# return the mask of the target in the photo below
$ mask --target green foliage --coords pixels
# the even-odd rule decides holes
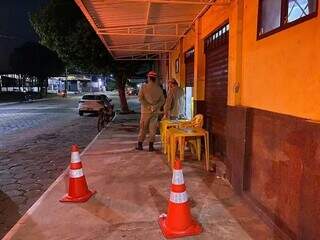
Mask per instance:
[[[42,44],[55,51],[59,56],[67,65],[69,72],[76,72],[100,74],[113,73],[115,77],[118,90],[121,102],[121,107],[123,111],[128,111],[128,108],[125,96],[125,87],[127,83],[127,79],[134,75],[141,67],[146,66],[144,62],[136,61],[129,62],[125,61],[121,62],[113,60],[112,56],[108,52],[105,47],[73,0],[51,0],[48,4],[30,16],[30,20],[33,27],[39,36]]]
[[[19,47],[14,50],[10,57],[10,64],[15,73],[18,73],[27,76],[31,77],[35,77],[41,81],[45,81],[48,77],[60,74],[64,72],[64,65],[62,61],[58,57],[56,53],[41,45],[37,43],[28,42]]]
[[[121,86],[126,78],[133,76],[140,67],[146,64],[140,61],[114,61],[112,57],[108,52],[103,44],[73,0],[51,0],[48,4],[30,16],[30,20],[33,27],[39,36],[42,44],[57,52],[59,56],[67,65],[69,71],[76,71],[99,74],[113,73]]]
[[[140,68],[144,66],[141,62],[137,61],[119,61],[114,63],[113,64],[112,69],[114,70],[113,74],[114,72],[115,79],[117,79],[117,83],[118,87],[124,87],[127,83],[128,78],[129,78],[135,75],[137,71]]]
[[[127,86],[135,88],[137,87],[137,83],[133,82],[129,82],[128,81]]]
[[[78,71],[90,73],[106,73],[110,72],[110,63],[112,62],[112,58],[106,50],[104,46],[87,21],[80,10],[75,4],[73,0],[51,0],[48,4],[30,16],[30,20],[33,27],[39,36],[42,44],[55,51],[56,51],[59,56],[67,65],[69,71],[77,72]]]
[[[112,80],[110,81],[108,81],[107,84],[106,90],[109,91],[113,91],[117,89],[116,81]]]

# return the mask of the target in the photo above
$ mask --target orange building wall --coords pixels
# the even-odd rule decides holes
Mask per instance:
[[[175,62],[177,58],[178,60],[180,53],[180,49],[179,45],[178,45],[176,50],[174,52],[170,53],[170,57],[169,62],[171,68],[170,71],[171,78],[175,78],[179,83],[181,83],[180,74],[180,69],[178,73],[176,73],[175,68]],[[179,67],[181,70],[181,60],[180,63],[180,67]]]
[[[168,79],[168,70],[167,66],[168,64],[167,60],[161,60],[159,64],[160,66],[160,71],[159,71],[161,83],[164,85],[167,83]],[[165,59],[166,56],[167,55],[164,54],[160,55],[161,57]]]
[[[258,0],[252,0],[245,3],[244,19],[243,50],[243,78],[241,96],[241,104],[243,105],[285,114],[316,120],[320,120],[320,55],[319,51],[320,47],[320,16],[316,17],[260,40],[256,41],[257,23]]]
[[[194,91],[193,95],[195,100],[204,100],[205,98],[204,94],[205,82],[205,56],[203,46],[206,37],[215,29],[228,20],[229,10],[227,6],[223,7],[219,6],[212,7],[196,22],[197,26],[194,25],[187,35],[183,40],[183,53],[184,53],[192,48],[195,48],[195,71]]]
[[[238,68],[236,62],[238,54],[237,49],[238,51],[238,15],[237,10],[239,1],[234,1],[229,6],[213,6],[195,23],[199,26],[194,26],[183,40],[183,53],[184,53],[193,47],[195,48],[195,87],[194,96],[195,100],[205,100],[205,94],[205,56],[203,46],[205,39],[217,28],[229,21],[231,26],[230,33],[230,45],[229,49],[230,62],[229,67],[228,100],[228,105],[235,105],[239,103],[237,95],[234,91],[234,87],[239,79]]]
[[[257,26],[258,0],[245,1],[243,11],[242,0],[235,0],[228,6],[213,6],[199,20],[199,40],[204,41],[207,36],[222,24],[229,20],[230,27],[229,54],[228,105],[241,105],[295,116],[320,121],[320,55],[318,51],[320,44],[320,16],[299,24],[260,40],[256,41]],[[177,53],[171,54],[172,76],[184,83],[184,74],[183,53],[196,45],[195,27],[193,27],[177,48]],[[195,89],[194,96],[196,100],[204,100],[205,74],[205,69],[200,67],[205,65],[205,54],[199,50],[199,56],[195,65],[199,72],[195,76]],[[178,51],[180,55],[180,74],[174,74],[174,64]],[[235,91],[237,85],[240,85],[240,92]]]
[[[241,49],[239,48],[239,44],[242,44],[239,35],[241,35],[241,31],[239,34],[239,23],[242,27],[241,19],[242,15],[239,15],[239,8],[241,9],[242,0],[236,0],[231,2],[231,4],[227,6],[213,6],[202,16],[201,21],[201,40],[204,41],[212,33],[218,28],[222,25],[228,22],[230,26],[229,37],[229,58],[228,81],[228,105],[240,105],[240,93],[234,91],[235,87],[241,80],[241,59],[239,59]],[[204,100],[204,91],[198,90],[199,95],[199,99]],[[203,62],[205,65],[205,54],[203,54]],[[205,68],[202,73],[205,77]],[[204,83],[202,89],[204,89],[205,85]]]
[[[201,31],[201,38],[204,39],[217,28],[221,25],[228,20],[229,16],[230,8],[227,6],[213,6],[202,16],[201,20],[202,24]]]
[[[197,24],[180,45],[180,54],[195,46],[195,85],[194,100],[204,100],[205,76],[205,55],[199,46],[209,34],[228,20],[230,25],[229,40],[228,105],[232,106],[239,105],[320,121],[320,16],[296,25],[265,38],[257,41],[256,37],[257,31],[258,0],[235,0],[227,7],[212,7],[195,23]],[[293,234],[304,236],[318,236],[318,230],[317,226],[319,214],[313,213],[318,210],[319,203],[314,199],[316,187],[309,183],[318,182],[317,162],[307,154],[311,148],[317,149],[314,132],[318,129],[318,125],[313,125],[312,131],[303,120],[258,110],[254,110],[254,114],[250,116],[252,123],[252,128],[248,138],[252,145],[252,152],[249,153],[250,159],[245,161],[250,161],[250,194],[256,201],[267,209],[271,216],[276,215]],[[304,178],[300,176],[300,166],[305,166],[309,161],[313,167],[303,169]],[[308,184],[300,191],[295,191],[304,180]],[[307,199],[309,205],[301,207]],[[240,90],[236,93],[236,86],[240,86]],[[290,189],[290,184],[297,188]],[[234,162],[240,160],[235,157]],[[299,125],[299,130],[295,129]]]
[[[184,38],[183,41],[183,53],[187,52],[189,50],[194,47],[195,37],[195,33],[194,26],[187,34]]]

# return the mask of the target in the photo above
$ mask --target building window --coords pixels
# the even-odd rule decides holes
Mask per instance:
[[[313,17],[317,15],[317,0],[260,0],[259,10],[259,14],[258,39],[288,27]]]
[[[281,17],[281,1],[283,0],[262,0],[260,4],[261,4],[261,15],[260,33],[266,33],[271,31],[279,27],[280,27]]]
[[[288,0],[287,12],[288,16],[288,22],[292,22],[316,12],[316,0]]]

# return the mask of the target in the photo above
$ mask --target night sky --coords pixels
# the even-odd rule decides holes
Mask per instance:
[[[33,30],[28,18],[28,14],[31,13],[47,3],[49,0],[0,0],[0,65],[0,73],[9,71],[9,57],[14,48],[18,47],[25,42],[30,41],[38,41],[37,35]]]

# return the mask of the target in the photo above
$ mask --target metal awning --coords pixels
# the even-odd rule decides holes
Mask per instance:
[[[229,0],[132,0],[74,0],[78,5],[112,56],[117,60],[146,60],[156,60],[163,59],[164,53],[170,53],[179,39],[184,36],[195,20],[202,13],[212,4],[228,4]]]

